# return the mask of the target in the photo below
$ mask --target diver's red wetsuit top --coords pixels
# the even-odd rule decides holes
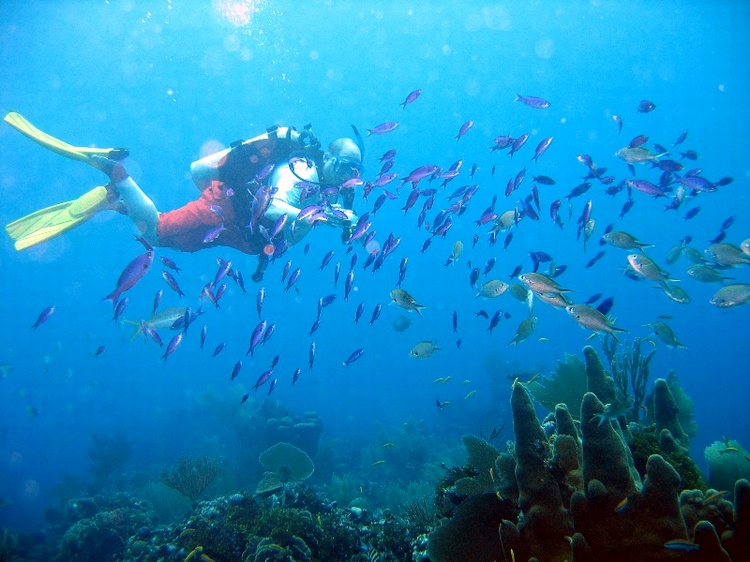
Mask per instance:
[[[264,244],[262,238],[255,236],[247,236],[246,224],[248,219],[237,214],[223,182],[215,181],[204,190],[199,198],[180,208],[160,214],[157,226],[158,244],[189,252],[194,252],[208,247],[219,246],[229,246],[248,254],[256,255],[262,252]],[[222,208],[224,216],[224,229],[213,241],[203,242],[207,235],[214,229],[222,225],[221,217],[209,209],[213,206],[218,206]]]

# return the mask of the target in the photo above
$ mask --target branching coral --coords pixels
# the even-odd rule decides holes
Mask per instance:
[[[631,421],[638,421],[639,414],[645,401],[648,381],[650,373],[649,364],[657,349],[651,350],[647,355],[642,349],[642,338],[635,338],[629,349],[627,342],[620,344],[612,336],[608,335],[604,338],[603,347],[606,356],[618,391],[624,397],[632,396],[634,400],[630,414]],[[622,349],[617,348],[621,345]]]
[[[182,456],[178,461],[176,465],[170,469],[164,469],[160,476],[160,482],[186,496],[194,503],[216,477],[220,471],[221,465],[218,460],[207,456],[189,458]]]

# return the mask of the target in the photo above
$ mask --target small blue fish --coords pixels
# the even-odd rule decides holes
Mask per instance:
[[[272,393],[276,386],[278,382],[278,380],[276,377],[271,383],[267,394],[269,395]]]
[[[127,306],[128,302],[128,298],[126,297],[118,301],[118,302],[115,308],[113,316],[113,321],[117,321],[121,317],[125,310]]]
[[[161,263],[166,267],[173,270],[178,273],[179,273],[180,269],[176,263],[171,259],[170,258],[165,256],[161,256],[160,259]]]
[[[180,297],[186,296],[179,286],[177,281],[172,274],[165,270],[162,271],[162,276],[170,288],[174,290]]]
[[[528,107],[536,109],[545,109],[551,106],[550,102],[542,98],[533,96],[524,96],[517,93],[514,101],[519,101]]]
[[[207,327],[208,326],[204,325],[201,330],[200,335],[200,349],[203,349],[206,340],[207,334]]]
[[[406,98],[401,104],[403,109],[408,105],[412,103],[419,97],[421,93],[421,92],[420,88],[409,93]]]
[[[360,303],[357,307],[355,314],[354,320],[355,324],[360,320],[362,315],[364,311],[364,303]]]
[[[153,262],[154,253],[151,250],[134,258],[125,268],[118,279],[115,290],[102,300],[110,300],[115,307],[122,293],[128,290],[137,284],[149,270]]]
[[[299,277],[301,272],[301,268],[296,268],[290,275],[285,289],[283,291],[288,292],[290,288],[295,285]]]
[[[252,389],[256,390],[268,381],[273,374],[273,369],[269,369],[260,375]]]
[[[375,307],[372,313],[369,324],[371,327],[374,323],[379,317],[381,312],[382,306],[378,303]]]
[[[213,353],[212,352],[212,357],[216,357],[224,348],[225,344],[222,342],[217,345]]]
[[[348,301],[351,290],[352,290],[354,277],[354,271],[350,270],[347,274],[345,279],[345,283],[344,300]]]
[[[172,354],[176,351],[182,341],[183,337],[183,332],[180,332],[173,337],[168,344],[165,352],[162,357],[162,360],[165,361]]]
[[[359,348],[350,354],[350,355],[346,360],[341,363],[345,367],[356,361],[362,356],[364,352],[364,348]]]
[[[315,354],[315,350],[316,346],[314,341],[312,341],[309,350],[308,359],[308,363],[309,369],[312,369],[314,362]]]
[[[399,124],[399,122],[389,121],[376,126],[371,129],[366,129],[369,135],[383,135],[391,132],[397,128]]]
[[[292,384],[296,384],[296,383],[299,379],[299,377],[301,373],[301,370],[302,369],[298,368],[294,371],[292,379]]]
[[[257,324],[253,331],[251,335],[249,348],[246,354],[250,354],[252,355],[255,349],[260,342],[267,325],[266,321],[263,320]]]
[[[152,316],[155,313],[159,306],[161,302],[163,294],[163,290],[159,289],[156,293],[153,300],[152,312]]]
[[[226,229],[224,225],[222,224],[207,230],[202,240],[203,244],[211,244],[215,242],[219,237]]]
[[[473,127],[474,123],[474,121],[469,120],[462,124],[460,128],[458,133],[454,139],[458,141],[459,140]]]
[[[327,253],[326,253],[321,262],[319,269],[320,270],[324,269],[332,259],[334,255],[334,251],[332,250]]]
[[[238,361],[234,366],[229,380],[231,382],[238,376],[240,371],[242,367],[242,361]]]
[[[31,327],[35,330],[49,319],[49,317],[53,315],[55,311],[55,306],[49,306],[43,310],[39,315],[39,316]]]

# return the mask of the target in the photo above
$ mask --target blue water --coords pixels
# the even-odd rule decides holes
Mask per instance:
[[[237,438],[217,410],[231,411],[278,353],[274,399],[297,416],[315,410],[325,423],[322,441],[353,444],[374,442],[378,426],[394,434],[404,423],[424,420],[434,441],[445,445],[434,458],[461,464],[460,434],[487,431],[509,419],[510,376],[517,372],[550,372],[566,352],[580,355],[585,344],[602,347],[564,313],[537,301],[535,334],[517,346],[507,346],[526,310],[507,294],[492,301],[477,299],[468,272],[497,256],[492,276],[505,280],[518,263],[530,271],[529,251],[545,251],[568,270],[559,279],[577,303],[598,292],[616,298],[612,314],[625,339],[650,336],[645,325],[663,314],[687,349],[671,350],[658,341],[651,377],[674,371],[693,400],[699,430],[690,451],[702,467],[704,447],[725,435],[749,446],[750,307],[718,309],[708,302],[719,286],[698,283],[686,275],[687,259],[666,267],[666,252],[688,234],[701,252],[729,216],[736,217],[725,241],[737,245],[750,236],[748,75],[747,68],[749,6],[739,2],[441,2],[377,2],[374,9],[354,1],[235,1],[255,8],[248,23],[226,17],[212,1],[4,2],[0,6],[0,111],[18,111],[42,129],[73,144],[128,147],[128,170],[162,211],[175,208],[198,196],[188,170],[206,142],[228,143],[256,135],[272,124],[312,126],[323,142],[392,120],[401,123],[393,133],[366,138],[366,179],[375,179],[384,151],[398,149],[395,169],[402,177],[418,166],[465,160],[461,175],[439,193],[428,220],[448,204],[445,196],[462,184],[479,183],[479,190],[447,234],[419,253],[429,232],[415,228],[423,198],[404,216],[407,187],[373,219],[379,243],[392,231],[402,243],[375,275],[360,268],[368,252],[356,245],[355,289],[347,303],[343,298],[343,277],[351,261],[334,230],[319,228],[306,239],[311,249],[293,248],[266,272],[264,318],[277,324],[276,335],[251,358],[244,356],[257,316],[251,275],[256,259],[225,247],[189,254],[157,249],[180,264],[179,282],[188,296],[181,300],[162,281],[159,264],[130,292],[125,318],[138,320],[149,315],[155,291],[165,289],[164,306],[197,306],[200,289],[215,274],[217,257],[231,260],[245,275],[247,295],[231,283],[218,311],[212,308],[192,327],[181,347],[165,362],[157,345],[129,341],[131,327],[113,322],[111,305],[103,301],[127,263],[142,251],[129,220],[109,212],[49,243],[18,253],[7,236],[0,238],[2,340],[0,361],[14,366],[0,382],[0,497],[12,502],[0,512],[0,526],[30,530],[41,525],[44,510],[57,501],[47,493],[65,473],[88,477],[91,434],[112,435],[121,428],[134,445],[129,471],[156,474],[181,454],[222,456],[239,473],[256,473],[259,467],[238,467]],[[549,220],[548,204],[570,192],[587,170],[575,157],[587,153],[619,181],[630,176],[625,163],[613,154],[639,133],[668,148],[685,129],[690,133],[679,148],[696,150],[702,174],[713,181],[729,176],[733,183],[685,202],[678,211],[662,211],[667,202],[634,191],[635,207],[622,219],[616,218],[627,196],[609,197],[597,180],[587,194],[563,205],[563,231]],[[0,129],[0,220],[5,224],[37,209],[68,200],[105,181],[99,172],[44,150],[4,124]],[[648,252],[691,295],[691,304],[673,303],[648,281],[632,282],[623,276],[627,252],[597,243],[609,222],[656,246]],[[532,174],[554,176],[556,186],[540,186],[541,221],[522,220],[508,249],[488,245],[487,229],[473,224],[497,195],[497,210],[509,210],[530,192]],[[403,256],[410,261],[404,287],[425,307],[423,319],[388,305]],[[590,198],[597,227],[585,253],[574,223]],[[529,142],[514,157],[488,150],[496,136],[530,134]],[[303,271],[296,290],[285,292],[280,273],[287,259]],[[408,357],[409,349],[422,340],[435,341],[441,349],[423,361]],[[333,293],[339,298],[323,312],[320,330],[309,336],[319,297]],[[510,312],[491,334],[475,310]],[[537,111],[513,100],[518,93],[549,99],[552,107]],[[527,179],[509,199],[504,196],[506,182],[525,166]],[[530,160],[538,141],[553,135],[552,147],[535,163]],[[53,304],[57,311],[35,331],[29,328],[43,309]],[[466,246],[456,265],[443,266],[458,239]],[[750,283],[750,267],[744,265],[726,273],[740,282]],[[404,313],[414,321],[408,331],[396,332],[391,323]],[[267,394],[267,385],[255,392],[245,408],[257,408]],[[657,181],[660,173],[638,164],[637,177]],[[345,368],[341,363],[358,347],[365,350],[361,359]],[[365,203],[359,195],[355,207],[360,214],[372,208],[376,192]],[[201,397],[212,387],[221,400],[210,408]],[[403,110],[399,104],[416,88],[423,94]],[[462,139],[454,140],[460,126],[471,119],[475,125]],[[238,359],[245,361],[237,382],[227,381]],[[207,349],[198,349],[198,332],[208,325]],[[644,98],[657,104],[651,113],[636,112]],[[334,262],[319,272],[320,260],[334,248]],[[342,280],[333,287],[333,264],[341,262]],[[310,342],[318,349],[312,371],[307,366]],[[591,269],[584,266],[602,248],[607,254]],[[384,306],[380,319],[367,326],[377,303]],[[355,326],[354,310],[363,301],[364,318]],[[684,212],[699,205],[700,213],[686,221]],[[450,326],[453,310],[458,313],[458,334]],[[290,384],[295,368],[303,369],[298,384]],[[213,359],[210,352],[223,341],[225,349]],[[467,175],[474,162],[479,167],[473,182]],[[613,113],[625,122],[619,136]],[[440,386],[432,381],[450,375],[453,380]],[[452,403],[438,411],[435,399]]]

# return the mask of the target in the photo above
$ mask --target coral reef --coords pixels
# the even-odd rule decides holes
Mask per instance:
[[[108,560],[124,560],[128,540],[137,535],[144,529],[154,527],[155,519],[147,503],[132,498],[125,494],[119,494],[113,499],[107,499],[101,496],[71,500],[66,509],[67,517],[74,521],[62,537],[57,558],[62,561],[91,562],[100,562]]]
[[[88,452],[91,463],[90,469],[93,480],[89,487],[89,494],[95,494],[100,492],[112,474],[117,470],[121,468],[129,461],[132,454],[132,445],[121,429],[114,436],[92,435],[92,442]]]
[[[647,428],[606,414],[607,408],[594,392],[585,393],[581,401],[579,427],[564,404],[557,405],[551,431],[546,432],[536,416],[529,394],[533,384],[514,383],[511,398],[516,442],[510,449],[519,494],[517,501],[486,491],[490,484],[481,472],[487,472],[493,455],[499,478],[509,478],[510,464],[497,464],[501,454],[492,448],[464,439],[471,461],[451,478],[455,482],[469,480],[473,486],[461,485],[467,496],[447,496],[460,502],[452,511],[439,511],[442,520],[429,536],[428,554],[436,562],[523,560],[591,562],[605,560],[652,562],[664,560],[746,560],[750,542],[750,486],[745,479],[736,482],[734,506],[723,498],[725,492],[706,491],[698,470],[685,452],[686,434],[681,430],[674,399],[666,380],[658,379],[654,384],[653,416],[658,422]],[[606,382],[608,377],[593,348],[585,348],[587,383],[612,400],[618,391],[617,386]]]
[[[742,478],[750,480],[750,454],[736,441],[725,438],[722,442],[717,441],[706,447],[704,454],[709,466],[708,483],[717,490],[731,490],[735,481]]]
[[[634,339],[632,344],[628,349],[627,342],[620,344],[615,338],[608,334],[604,339],[603,348],[609,364],[613,380],[619,392],[625,397],[632,396],[633,400],[632,410],[629,417],[631,421],[637,421],[640,414],[640,408],[645,403],[647,386],[650,375],[650,363],[657,349],[652,350],[647,354],[642,353],[642,342],[651,340]],[[603,402],[611,402],[607,396],[599,396]],[[596,394],[595,389],[589,389]]]
[[[558,361],[555,367],[555,372],[551,378],[539,378],[530,380],[526,386],[534,399],[550,411],[554,411],[557,404],[564,403],[573,415],[577,417],[583,396],[587,389],[587,378],[586,367],[576,355],[566,354],[565,361]]]
[[[169,487],[188,497],[194,504],[197,499],[214,480],[221,470],[221,463],[216,459],[206,456],[191,458],[182,456],[171,469],[164,469],[160,475],[160,481]]]

